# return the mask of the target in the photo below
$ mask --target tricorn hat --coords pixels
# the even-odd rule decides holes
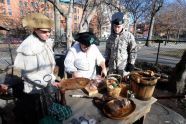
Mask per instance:
[[[78,33],[76,36],[75,40],[84,45],[89,46],[92,44],[96,43],[96,38],[93,33],[89,32],[84,32],[82,33]]]
[[[53,24],[53,21],[46,16],[40,13],[34,13],[30,14],[25,17],[24,18],[22,21],[23,27],[26,27],[34,29],[35,28],[52,28]]]

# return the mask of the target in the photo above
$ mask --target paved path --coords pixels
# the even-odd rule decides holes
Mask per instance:
[[[138,44],[138,47],[137,60],[140,60],[153,63],[155,64],[157,56],[158,46],[157,42],[156,44],[155,42],[151,47],[147,47],[143,45],[145,44]],[[173,67],[178,63],[181,58],[171,57],[167,56],[159,55],[158,63],[161,64],[163,64],[168,65]],[[169,51],[173,51],[182,49],[186,49],[186,43],[174,44],[175,43],[170,43],[165,46],[166,45],[161,44],[160,51],[164,52]],[[106,42],[105,44],[105,42],[101,42],[99,47],[98,45],[98,47],[103,55],[104,55],[105,49]]]
[[[146,119],[144,124],[186,124],[186,121],[184,117],[172,110],[166,107],[161,104],[160,105],[157,101],[156,103],[152,105],[151,111],[147,114]]]

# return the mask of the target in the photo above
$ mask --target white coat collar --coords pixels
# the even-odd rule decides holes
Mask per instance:
[[[49,39],[45,42],[40,41],[39,39],[32,34],[26,38],[18,48],[17,51],[19,53],[23,53],[23,54],[28,56],[33,55],[39,54],[40,53],[44,50],[46,45],[48,45],[51,50],[52,46],[52,41],[53,40]]]

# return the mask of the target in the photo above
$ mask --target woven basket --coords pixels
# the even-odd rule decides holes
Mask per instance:
[[[106,84],[108,95],[113,97],[116,98],[120,96],[120,93],[122,89],[119,85],[121,83],[122,77],[120,75],[116,74],[111,74],[107,76],[106,79]]]

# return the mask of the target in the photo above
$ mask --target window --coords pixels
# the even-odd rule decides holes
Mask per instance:
[[[76,8],[74,8],[74,13],[76,13]]]
[[[8,12],[11,17],[12,14],[12,10],[10,9],[8,9]]]
[[[20,15],[23,16],[24,14],[23,10],[20,10]]]
[[[35,4],[35,7],[38,7],[39,6],[37,1]]]
[[[78,28],[78,27],[77,23],[74,23],[74,30],[77,30]]]
[[[27,2],[24,2],[25,7],[27,7]]]
[[[3,10],[3,15],[6,15],[6,9],[4,7],[3,9],[2,12]]]
[[[49,7],[44,5],[45,9],[45,11],[49,10]]]
[[[8,5],[8,12],[11,17],[12,14],[12,10],[10,5]]]
[[[32,7],[35,7],[35,2],[31,2]]]
[[[4,3],[4,0],[0,0],[0,3]]]
[[[7,0],[7,4],[10,5],[10,0]]]
[[[74,15],[74,20],[77,20],[77,15]]]
[[[19,6],[22,7],[23,5],[22,1],[19,1]]]

